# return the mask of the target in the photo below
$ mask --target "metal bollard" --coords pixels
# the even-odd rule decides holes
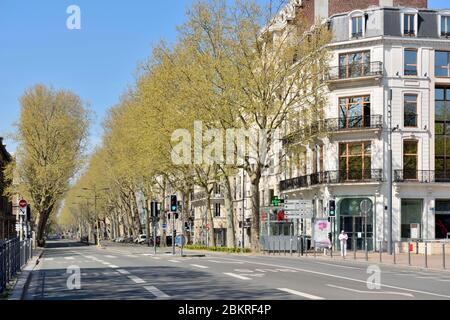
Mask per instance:
[[[294,255],[293,254],[293,250],[292,245],[293,240],[291,236],[290,241],[290,256]]]
[[[380,244],[379,257],[379,262],[382,263],[382,258],[383,248],[382,246],[383,244],[380,240]]]
[[[411,243],[412,242],[408,241],[408,265],[411,266]]]
[[[305,237],[304,241],[305,255],[308,256],[308,249],[307,244],[307,240]]]
[[[446,270],[446,264],[445,249],[445,243],[442,244],[442,248],[443,264],[443,269]]]
[[[301,253],[300,244],[300,239],[301,238],[297,237],[297,250],[298,256],[299,258]]]
[[[354,260],[356,260],[357,256],[356,238],[354,236],[353,243],[353,250]]]
[[[394,264],[396,264],[396,242],[393,243],[394,246],[393,250],[393,254]]]
[[[314,258],[316,258],[316,243],[314,240]]]
[[[367,239],[365,239],[365,258],[367,262],[368,260],[368,246]]]
[[[428,268],[428,244],[429,243],[425,242],[425,268]]]

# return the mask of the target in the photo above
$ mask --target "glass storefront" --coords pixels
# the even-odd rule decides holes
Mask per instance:
[[[402,199],[401,204],[401,238],[406,240],[411,238],[411,224],[418,224],[422,226],[422,222],[423,200],[421,199]]]
[[[435,221],[435,237],[437,240],[448,239],[450,238],[450,200],[436,200]]]
[[[361,202],[365,200],[369,200],[373,207],[373,202],[367,198],[347,198],[340,201],[338,215],[338,224],[339,228],[336,232],[336,237],[343,230],[347,233],[349,238],[348,243],[348,250],[353,250],[356,245],[356,250],[365,250],[365,241],[367,238],[368,251],[373,250],[373,208],[368,214],[366,220],[361,211]],[[339,241],[336,240],[336,244],[340,247]]]

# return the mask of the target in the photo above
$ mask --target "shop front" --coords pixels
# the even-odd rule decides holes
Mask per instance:
[[[344,198],[338,199],[337,221],[335,229],[335,243],[340,250],[340,244],[337,238],[342,230],[346,232],[349,238],[347,244],[347,249],[350,250],[361,250],[365,250],[365,244],[367,240],[367,248],[369,251],[373,250],[374,232],[374,216],[373,203],[372,199],[365,197],[359,197],[355,198]],[[362,212],[361,205],[366,199],[370,204],[371,209],[366,215]]]

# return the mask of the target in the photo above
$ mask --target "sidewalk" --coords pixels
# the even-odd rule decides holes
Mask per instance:
[[[34,254],[32,258],[28,262],[19,274],[17,280],[11,293],[7,299],[10,300],[22,300],[23,297],[29,285],[31,279],[31,275],[34,269],[37,267],[44,252],[44,248],[34,248]]]
[[[412,253],[411,256],[411,264],[409,264],[408,258],[408,254],[402,254],[390,255],[386,252],[382,253],[381,260],[379,252],[373,253],[369,253],[367,261],[364,252],[357,252],[356,255],[351,251],[347,252],[347,256],[344,258],[340,256],[340,252],[333,252],[333,257],[331,257],[329,251],[327,256],[322,252],[317,252],[315,256],[313,251],[306,253],[302,256],[299,256],[297,252],[293,252],[291,257],[290,252],[278,252],[269,254],[266,252],[257,254],[255,253],[234,254],[222,252],[218,252],[198,250],[185,250],[186,252],[210,254],[212,255],[236,257],[236,256],[249,257],[255,256],[258,257],[289,257],[303,259],[315,259],[325,261],[341,262],[371,264],[404,267],[425,270],[444,272],[450,272],[450,254],[446,254],[446,268],[444,268],[442,255],[427,256],[427,260],[425,264],[425,255]]]

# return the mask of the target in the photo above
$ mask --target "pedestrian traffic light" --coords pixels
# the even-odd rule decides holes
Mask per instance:
[[[171,198],[171,207],[170,211],[173,212],[177,212],[178,206],[177,197],[176,195],[172,195]]]
[[[26,220],[27,222],[31,221],[31,209],[30,205],[27,205],[26,212]]]
[[[173,213],[168,213],[168,218],[169,220],[173,218],[176,219],[177,219],[179,218],[179,214],[175,212],[171,212]]]
[[[329,216],[331,217],[335,217],[336,213],[336,204],[335,200],[330,200],[329,203]]]

